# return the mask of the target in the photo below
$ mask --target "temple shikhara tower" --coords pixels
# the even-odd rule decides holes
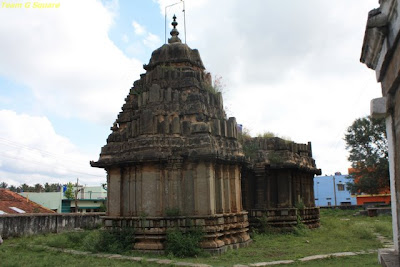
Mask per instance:
[[[172,35],[167,44],[154,51],[148,64],[143,66],[146,71],[134,84],[130,91],[107,140],[107,144],[102,148],[99,160],[90,164],[94,167],[104,168],[107,172],[108,193],[105,226],[122,226],[135,227],[136,240],[134,248],[138,250],[162,250],[167,228],[177,227],[184,231],[190,227],[197,226],[203,229],[205,236],[201,245],[204,249],[217,253],[229,248],[237,248],[249,244],[247,212],[243,211],[241,195],[241,168],[244,158],[241,146],[237,141],[238,132],[235,118],[227,119],[223,107],[222,96],[213,88],[210,74],[206,72],[198,51],[182,43],[178,36],[177,23],[174,16]]]

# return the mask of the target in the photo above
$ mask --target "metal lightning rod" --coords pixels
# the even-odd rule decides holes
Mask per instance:
[[[166,6],[165,9],[165,45],[167,42],[167,26],[166,28],[167,22],[167,8],[177,5],[182,3],[183,5],[183,11],[182,11],[184,14],[184,26],[185,42],[186,45],[186,23],[185,8],[185,4],[184,0],[180,0],[182,1]]]

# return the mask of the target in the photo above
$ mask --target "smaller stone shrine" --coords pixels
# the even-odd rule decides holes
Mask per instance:
[[[289,228],[298,224],[298,220],[310,228],[319,227],[319,208],[315,207],[314,198],[313,179],[314,175],[321,175],[321,170],[316,168],[315,162],[312,156],[311,143],[305,144],[299,144],[276,137],[268,138],[257,137],[248,139],[243,142],[244,149],[249,159],[249,163],[242,168],[242,192],[243,206],[249,213],[249,219],[252,226],[257,227],[262,218],[268,225],[276,227]]]

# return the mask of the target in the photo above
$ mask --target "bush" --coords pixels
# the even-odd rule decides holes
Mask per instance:
[[[166,254],[169,255],[171,254],[177,257],[193,257],[199,255],[202,251],[199,244],[203,237],[203,233],[201,229],[197,228],[190,228],[186,233],[176,227],[175,229],[171,229],[167,231],[165,246]]]
[[[134,229],[127,227],[123,228],[119,228],[115,227],[115,228],[104,230],[92,231],[83,239],[82,243],[83,249],[93,252],[100,252],[119,253],[128,251],[133,249],[134,239]]]

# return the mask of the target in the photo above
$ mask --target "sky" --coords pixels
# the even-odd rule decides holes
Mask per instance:
[[[338,172],[346,174],[350,164],[347,160],[348,155],[343,138],[346,130],[356,118],[369,115],[370,100],[382,96],[374,72],[359,62],[368,11],[379,6],[378,0],[338,0],[332,1],[310,0],[252,0],[248,1],[228,0],[185,0],[185,17],[181,0],[57,0],[35,1],[53,7],[45,8],[34,7],[34,1],[18,0],[3,0],[0,7],[0,180],[12,185],[44,183],[64,183],[76,181],[88,185],[99,185],[107,180],[105,170],[90,167],[89,160],[98,160],[101,147],[105,145],[112,126],[133,83],[144,72],[143,65],[148,63],[152,52],[165,43],[165,17],[169,33],[172,15],[176,14],[181,38],[192,48],[198,49],[207,70],[215,77],[221,77],[224,85],[224,105],[228,115],[234,117],[255,136],[268,131],[298,143],[312,142],[313,156],[323,175]]]

